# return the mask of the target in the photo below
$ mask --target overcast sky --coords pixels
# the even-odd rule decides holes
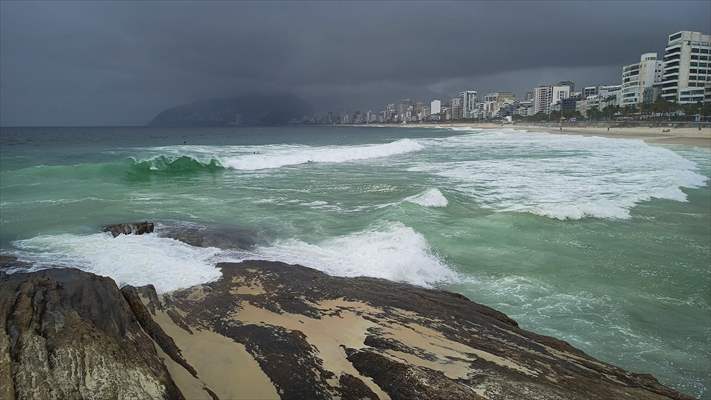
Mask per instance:
[[[621,65],[636,62],[642,52],[663,51],[667,34],[680,30],[711,31],[711,1],[572,1],[551,2],[365,2],[359,3],[245,2],[60,2],[0,2],[0,124],[5,125],[120,125],[143,124],[164,108],[200,99],[256,92],[289,92],[302,96],[320,110],[373,110],[404,97],[422,100],[449,96],[461,89],[513,91],[519,95],[542,82],[574,80],[577,85],[619,83]]]

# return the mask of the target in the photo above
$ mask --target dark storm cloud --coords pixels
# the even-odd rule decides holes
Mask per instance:
[[[663,50],[666,34],[683,29],[710,31],[711,2],[626,2],[502,2],[405,3],[191,2],[5,2],[0,3],[0,121],[5,125],[142,124],[163,108],[202,98],[252,92],[291,92],[303,96],[318,108],[331,109],[377,107],[402,97],[424,98],[450,94],[458,89],[511,90],[520,93],[541,82],[572,78],[580,84],[618,82],[621,64],[635,62],[642,52]]]

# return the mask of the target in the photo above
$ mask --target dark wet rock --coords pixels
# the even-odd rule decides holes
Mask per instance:
[[[194,369],[183,357],[180,350],[175,344],[172,338],[166,334],[160,326],[153,320],[149,311],[149,306],[153,311],[154,315],[156,311],[156,305],[152,302],[156,295],[155,289],[151,286],[138,289],[130,286],[122,287],[121,292],[129,305],[134,315],[144,330],[161,348],[172,360],[179,364],[194,376],[198,375]],[[145,298],[146,304],[141,300]]]
[[[222,249],[239,249],[244,250],[249,249],[262,242],[260,239],[261,234],[252,230],[246,229],[240,227],[225,225],[212,225],[208,227],[196,224],[184,223],[161,223],[156,231],[159,236],[171,238],[196,247],[216,247]]]
[[[163,307],[180,315],[182,323],[194,329],[207,329],[243,345],[284,398],[333,398],[454,399],[517,399],[596,400],[625,398],[647,400],[691,398],[659,384],[652,376],[631,373],[593,358],[563,341],[524,330],[504,314],[455,294],[372,278],[347,278],[333,277],[305,267],[264,261],[218,264],[224,274],[220,280],[163,296]]]
[[[378,400],[378,396],[371,390],[368,387],[362,380],[349,374],[344,373],[339,377],[339,382],[341,389],[341,400]]]
[[[51,398],[181,398],[213,400],[239,397],[297,399],[396,399],[587,400],[632,399],[639,400],[692,399],[658,383],[651,375],[635,374],[595,359],[561,340],[524,330],[503,313],[473,302],[461,295],[378,279],[332,277],[310,268],[265,261],[220,264],[222,279],[160,296],[152,286],[119,288],[109,279],[70,269],[0,275],[0,383],[0,399]]]
[[[157,354],[152,341],[143,331],[113,280],[73,269],[49,269],[31,273],[0,274],[0,383],[0,399],[179,399],[183,397]]]
[[[137,223],[127,223],[107,225],[103,227],[102,231],[111,233],[113,237],[117,237],[121,234],[130,235],[128,234],[140,235],[148,233],[152,233],[154,230],[154,224],[151,222],[139,222]]]
[[[397,361],[373,351],[350,351],[348,358],[360,373],[373,379],[378,385],[384,389],[393,400],[418,399],[443,400],[485,400],[485,398],[473,392],[469,386],[456,380],[447,378],[442,372],[424,367],[415,366]]]
[[[24,262],[17,259],[16,257],[8,255],[4,255],[0,254],[0,271],[7,270],[16,270],[27,269],[32,266],[30,263]]]

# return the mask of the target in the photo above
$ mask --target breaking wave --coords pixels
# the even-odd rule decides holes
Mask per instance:
[[[419,194],[405,198],[404,201],[419,205],[425,207],[445,207],[448,205],[448,201],[446,197],[437,188],[433,188],[425,191]]]
[[[408,169],[412,172],[424,172],[445,179],[440,184],[473,198],[480,205],[497,211],[530,213],[557,219],[579,219],[587,217],[618,219],[629,218],[631,209],[638,203],[652,199],[664,199],[685,202],[687,197],[681,188],[696,188],[704,185],[708,178],[697,172],[697,164],[666,148],[648,145],[641,140],[619,139],[497,130],[473,134],[425,140],[435,155],[427,161],[414,161]]]
[[[224,169],[220,162],[214,159],[211,159],[205,162],[188,156],[171,157],[163,156],[158,156],[145,160],[137,160],[131,157],[131,171],[137,173],[155,173],[178,174],[206,171],[212,172]]]
[[[219,278],[221,274],[214,264],[224,261],[240,261],[246,259],[262,259],[302,265],[320,270],[330,275],[350,277],[365,276],[405,282],[428,287],[438,283],[455,282],[460,276],[448,267],[432,250],[424,237],[413,229],[400,223],[390,223],[379,228],[332,238],[316,243],[310,243],[296,239],[280,240],[270,245],[258,247],[251,251],[232,251],[211,247],[205,248],[195,247],[179,241],[154,234],[136,235],[120,235],[114,238],[108,232],[85,235],[64,234],[39,236],[14,242],[15,254],[21,259],[33,263],[37,269],[56,267],[74,267],[100,275],[112,277],[119,285],[139,286],[153,284],[160,293],[205,283]]]
[[[14,246],[20,250],[15,253],[19,258],[34,263],[39,269],[56,266],[79,268],[86,271],[113,278],[120,286],[127,285],[139,286],[153,284],[158,292],[165,292],[188,287],[218,279],[222,275],[214,265],[216,256],[221,253],[221,249],[194,247],[173,239],[159,237],[155,234],[137,235],[120,235],[114,238],[108,232],[87,235],[62,234],[38,236],[33,238],[14,242]]]
[[[251,146],[174,146],[151,148],[151,152],[161,153],[163,157],[170,155],[180,157],[188,157],[201,163],[212,162],[224,167],[236,170],[258,170],[269,169],[313,163],[340,163],[358,161],[393,156],[423,150],[424,146],[413,139],[401,139],[390,143],[342,146],[273,145]]]
[[[422,286],[431,286],[437,283],[455,282],[458,278],[458,274],[447,266],[440,258],[435,255],[424,237],[413,229],[400,223],[391,223],[382,227],[333,238],[316,243],[310,243],[295,239],[278,241],[272,245],[257,248],[254,255],[258,258],[308,266],[332,275],[348,277],[366,276],[411,283]]]

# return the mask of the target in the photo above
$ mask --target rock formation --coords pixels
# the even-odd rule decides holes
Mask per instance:
[[[113,280],[73,269],[56,268],[29,273],[0,274],[0,399],[179,399],[183,398],[159,356],[151,339],[143,330]]]
[[[131,234],[139,235],[148,233],[152,233],[154,230],[154,224],[150,222],[140,222],[136,223],[127,223],[115,224],[104,226],[102,230],[105,232],[110,232],[114,238],[122,234],[128,235]]]
[[[111,279],[72,269],[51,269],[28,273],[0,273],[0,398],[5,399],[261,399],[500,399],[581,400],[636,399],[641,400],[692,399],[658,383],[653,376],[632,373],[595,359],[563,341],[521,329],[516,322],[500,312],[452,293],[378,279],[333,277],[303,266],[263,261],[217,264],[223,273],[220,280],[158,296],[153,286],[118,288]],[[0,264],[21,267],[15,259],[1,258]],[[132,227],[129,233],[142,232]]]

